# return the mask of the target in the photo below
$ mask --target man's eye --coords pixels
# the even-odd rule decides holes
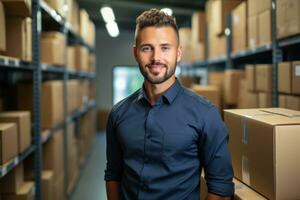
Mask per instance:
[[[164,51],[166,51],[170,49],[171,48],[167,46],[163,46],[162,49]]]
[[[148,52],[151,51],[151,47],[142,47],[142,49],[140,49],[144,52]]]

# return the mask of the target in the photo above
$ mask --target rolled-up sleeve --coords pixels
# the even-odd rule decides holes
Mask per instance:
[[[204,119],[204,126],[202,132],[202,137],[200,146],[201,152],[200,154],[202,165],[204,169],[206,182],[207,182],[208,192],[211,193],[222,196],[226,196],[231,197],[234,193],[234,185],[232,181],[233,175],[233,171],[232,166],[231,159],[228,147],[228,135],[227,130],[221,118],[218,110],[214,106],[208,112]]]
[[[115,125],[114,120],[113,112],[111,112],[108,119],[106,131],[106,151],[107,161],[105,173],[105,178],[104,176],[105,181],[121,181],[122,173],[123,169],[122,160],[122,152],[120,144],[117,137]]]

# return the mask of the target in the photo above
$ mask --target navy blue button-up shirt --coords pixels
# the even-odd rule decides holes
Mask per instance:
[[[147,99],[145,92],[142,88],[114,106],[109,117],[107,127],[107,167],[105,171],[105,181],[120,181],[121,185],[121,199],[132,200],[138,199],[149,200],[199,200],[200,178],[201,169],[204,168],[208,188],[208,192],[223,196],[229,196],[233,195],[234,187],[232,182],[233,172],[228,148],[227,144],[228,136],[226,129],[220,117],[218,109],[205,98],[193,93],[185,88],[177,81],[159,98],[156,104],[152,106]]]

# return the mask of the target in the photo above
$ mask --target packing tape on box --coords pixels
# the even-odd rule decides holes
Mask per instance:
[[[249,165],[249,161],[248,157],[247,157],[244,155],[242,155],[242,181],[246,184],[250,186],[250,174]]]
[[[246,117],[242,117],[241,119],[242,129],[242,143],[244,144],[248,144],[249,138],[249,136],[247,124],[247,119]]]
[[[295,74],[296,76],[300,76],[300,65],[296,65],[295,68]]]

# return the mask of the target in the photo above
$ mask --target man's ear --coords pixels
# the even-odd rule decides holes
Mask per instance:
[[[137,59],[137,47],[134,45],[132,49],[133,54],[135,58],[136,62],[138,62]]]
[[[182,52],[183,54],[182,50],[182,46],[180,45],[179,45],[177,51],[177,62],[180,62],[182,57]]]

